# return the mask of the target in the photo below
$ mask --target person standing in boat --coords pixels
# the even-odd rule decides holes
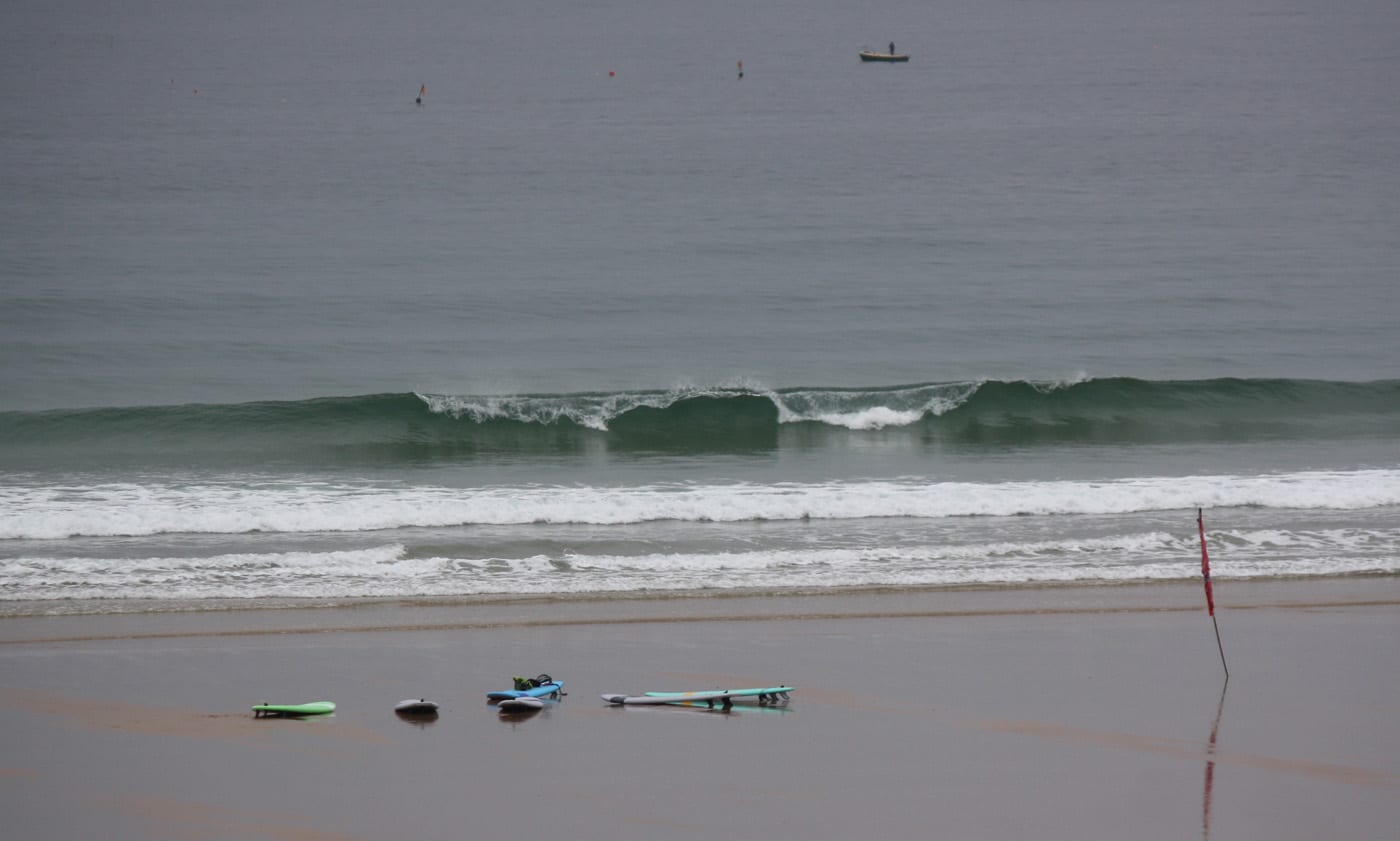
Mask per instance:
[[[890,55],[895,55],[895,44],[892,40],[889,44],[889,51]]]

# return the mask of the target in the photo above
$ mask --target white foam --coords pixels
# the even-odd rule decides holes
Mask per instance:
[[[965,403],[983,385],[984,381],[917,385],[869,392],[834,389],[802,389],[779,392],[751,381],[738,380],[713,386],[677,385],[668,391],[646,391],[597,394],[539,395],[476,395],[416,394],[435,413],[467,418],[477,423],[503,419],[549,426],[565,419],[591,430],[606,431],[615,418],[635,408],[664,409],[684,400],[705,397],[730,398],[745,396],[766,397],[777,409],[779,423],[818,422],[860,431],[912,425],[928,414],[941,415]],[[1071,383],[1045,383],[1034,387],[1049,391]]]
[[[368,549],[324,552],[242,553],[202,557],[98,558],[52,558],[28,557],[0,564],[0,599],[184,598],[188,599],[286,596],[347,595],[365,587],[373,595],[408,594],[414,570],[388,567],[402,564],[403,545],[393,544]],[[432,562],[421,562],[417,571],[433,566]]]
[[[550,426],[566,419],[588,429],[606,431],[610,422],[623,413],[640,407],[663,409],[685,399],[708,396],[732,396],[734,392],[723,387],[701,387],[679,386],[668,392],[625,392],[595,395],[590,394],[501,396],[475,396],[428,394],[416,394],[435,413],[468,418],[477,423],[493,420],[510,420]]]
[[[941,415],[965,403],[982,385],[981,381],[917,386],[870,393],[829,390],[799,390],[780,393],[772,391],[762,391],[778,408],[779,423],[817,422],[857,430],[872,430],[913,425],[927,415]],[[872,396],[881,401],[878,405],[867,405]]]
[[[64,488],[12,485],[0,488],[0,539],[58,539],[75,536],[137,536],[167,533],[236,534],[250,532],[354,532],[422,526],[551,523],[611,525],[670,520],[705,522],[777,521],[806,519],[927,518],[1070,514],[1120,514],[1211,507],[1341,510],[1400,505],[1400,470],[1310,472],[1256,476],[1197,476],[1117,480],[986,483],[945,483],[908,480],[859,482],[696,485],[679,483],[626,487],[497,487],[466,489],[433,486],[315,481],[264,481],[247,477],[194,485],[116,483]]]
[[[876,430],[888,427],[897,427],[909,425],[918,422],[923,416],[924,412],[919,410],[907,411],[898,411],[885,407],[875,407],[859,411],[844,413],[824,413],[816,415],[815,419],[827,424],[846,427],[853,430]]]
[[[1199,575],[1198,545],[1188,528],[1181,535],[1153,532],[1087,539],[901,546],[813,547],[721,552],[666,552],[593,555],[570,551],[516,558],[415,557],[398,542],[355,550],[129,559],[28,557],[0,563],[0,600],[123,598],[180,599],[286,597],[308,598],[590,593],[667,590],[803,587],[1066,583],[1196,579]],[[1400,530],[1334,529],[1296,532],[1276,530],[1210,532],[1215,580],[1367,573],[1400,573]]]

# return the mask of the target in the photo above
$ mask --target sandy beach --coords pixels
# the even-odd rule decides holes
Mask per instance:
[[[32,839],[492,839],[518,835],[621,839],[700,838],[848,839],[890,835],[968,839],[1376,839],[1393,837],[1400,809],[1400,578],[1361,578],[1217,584],[1218,619],[1231,674],[1227,684],[1198,586],[1168,585],[609,599],[367,603],[353,606],[0,618],[1,805],[10,837]],[[681,708],[610,708],[599,693],[779,684],[798,687],[786,706],[715,711]],[[564,680],[567,697],[526,718],[502,717],[484,699],[515,675],[543,672]],[[336,700],[337,714],[316,720],[254,719],[250,704]],[[427,697],[442,704],[436,721],[401,721],[391,708],[407,697]]]

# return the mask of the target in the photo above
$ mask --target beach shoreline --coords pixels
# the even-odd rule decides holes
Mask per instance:
[[[517,594],[346,599],[279,599],[14,601],[0,604],[0,644],[45,638],[36,628],[91,627],[96,635],[162,636],[232,633],[286,633],[337,630],[460,630],[548,625],[784,619],[967,616],[1036,613],[1097,613],[1150,611],[1190,611],[1205,608],[1200,581],[1147,581],[1139,582],[893,587],[875,586],[795,589],[623,592],[540,595]],[[1400,605],[1400,574],[1234,580],[1215,578],[1215,599],[1222,609],[1383,605]],[[144,633],[138,629],[149,622],[162,629]]]
[[[1103,584],[833,588],[790,591],[633,592],[543,596],[483,596],[349,599],[85,600],[56,606],[51,602],[10,602],[0,617],[0,643],[72,639],[277,634],[296,632],[457,630],[585,624],[680,623],[822,619],[894,619],[898,617],[1013,616],[1017,614],[1179,612],[1205,609],[1201,582],[1151,581]],[[1222,610],[1253,610],[1261,607],[1400,606],[1400,575],[1350,575],[1330,578],[1216,579],[1214,596]]]
[[[0,620],[1,806],[19,837],[338,839],[500,837],[517,831],[523,814],[534,831],[620,839],[694,838],[698,833],[832,839],[926,831],[931,824],[965,840],[1022,837],[1031,825],[1041,839],[1141,838],[1285,839],[1382,837],[1400,817],[1400,731],[1394,726],[1400,682],[1400,577],[1217,582],[1217,614],[1232,675],[1225,679],[1199,582],[1124,586],[852,592],[708,598],[380,602],[335,607],[15,617]],[[791,701],[774,709],[608,708],[598,694],[746,686],[795,685]],[[567,697],[524,719],[500,714],[485,703],[484,693],[541,670],[563,680]],[[256,720],[249,705],[325,699],[340,705],[326,720]],[[391,707],[408,696],[439,701],[440,717],[426,722],[398,719]]]

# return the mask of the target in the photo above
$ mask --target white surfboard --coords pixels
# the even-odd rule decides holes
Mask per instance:
[[[521,712],[538,710],[543,708],[545,703],[541,698],[535,697],[524,696],[500,700],[497,705],[499,712]]]
[[[726,707],[731,705],[732,701],[728,692],[721,690],[712,690],[669,694],[663,697],[649,695],[631,696],[623,694],[602,694],[601,698],[610,704],[619,705],[659,705],[685,703],[705,703],[712,705],[718,703]]]
[[[759,705],[775,704],[787,701],[791,698],[789,694],[795,687],[785,686],[716,690],[712,691],[722,692],[730,698],[737,702],[741,699],[752,701],[756,700]],[[693,692],[666,692],[654,691],[645,693],[649,697],[654,697],[679,702],[694,700],[694,695],[703,694],[707,691]]]

